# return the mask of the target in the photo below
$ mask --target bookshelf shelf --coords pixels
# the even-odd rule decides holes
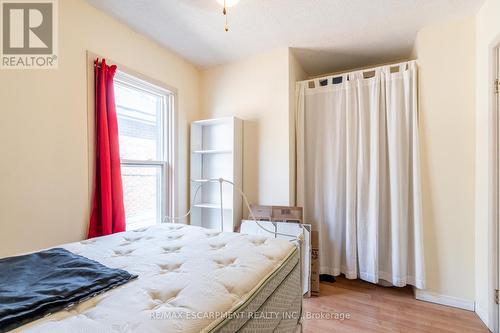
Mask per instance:
[[[242,188],[242,127],[243,123],[240,119],[233,117],[212,119],[196,121],[191,124],[191,201],[194,202],[190,223],[194,225],[226,231],[234,231],[239,227],[242,216],[242,200],[240,194],[228,184],[224,183],[222,192],[223,208],[222,214],[224,223],[222,227],[221,222],[220,199],[220,185],[216,182],[207,183],[209,179],[223,178],[234,182],[235,186]],[[198,196],[194,198],[198,188]]]

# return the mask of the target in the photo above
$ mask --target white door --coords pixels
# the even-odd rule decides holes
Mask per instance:
[[[497,254],[497,261],[496,272],[497,276],[496,287],[496,296],[495,307],[497,315],[496,322],[494,326],[495,332],[500,332],[500,308],[498,304],[498,294],[500,287],[500,224],[499,220],[500,214],[500,92],[499,94],[500,86],[500,46],[496,50],[496,74],[495,89],[496,93],[495,97],[496,103],[496,110],[497,132],[497,157],[496,155],[497,163],[497,187],[496,191],[497,197],[497,209],[499,210],[497,213],[497,226],[496,234],[497,238],[495,243],[495,250]]]

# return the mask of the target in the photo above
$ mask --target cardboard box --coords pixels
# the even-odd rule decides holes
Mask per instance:
[[[293,222],[302,223],[303,219],[303,208],[301,207],[296,207],[276,206],[272,206],[272,220],[275,221]]]
[[[251,210],[255,218],[255,219],[259,220],[279,222],[293,222],[302,223],[303,219],[303,211],[302,207],[276,206],[264,206],[252,204],[251,206]],[[248,217],[251,219],[251,216]]]
[[[272,206],[263,206],[252,204],[250,207],[255,219],[260,220],[267,221],[271,221],[272,217]],[[251,220],[252,219],[250,215],[249,216],[249,220]]]
[[[320,289],[319,268],[320,270],[319,263],[319,236],[318,231],[312,231],[311,234],[311,283],[310,290],[312,296],[320,296]]]

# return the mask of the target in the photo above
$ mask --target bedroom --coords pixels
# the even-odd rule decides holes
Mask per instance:
[[[367,192],[364,203],[385,202],[388,191],[373,191],[369,182],[352,193],[336,184],[351,179],[348,167],[334,168],[335,162],[349,163],[343,151],[355,152],[346,135],[339,150],[328,133],[338,134],[332,121],[317,121],[327,131],[313,130],[301,136],[301,126],[308,126],[308,108],[326,101],[310,99],[316,90],[330,97],[352,82],[374,81],[400,77],[416,106],[406,100],[404,108],[419,120],[405,129],[419,140],[388,139],[387,147],[399,147],[419,155],[420,163],[404,168],[416,173],[420,190],[411,187],[411,198],[421,203],[421,217],[408,209],[402,220],[420,219],[421,237],[404,233],[393,254],[399,254],[408,237],[421,240],[423,254],[408,254],[424,276],[420,290],[413,287],[418,282],[409,280],[406,287],[381,287],[356,273],[332,270],[324,260],[348,254],[328,248],[347,239],[320,229],[322,270],[319,296],[306,297],[300,302],[303,318],[296,328],[308,332],[365,332],[386,331],[419,332],[498,331],[499,310],[494,298],[498,285],[498,152],[497,96],[494,83],[499,71],[497,49],[500,44],[500,0],[347,1],[253,0],[228,1],[226,15],[217,0],[165,0],[159,1],[75,0],[41,1],[53,5],[47,17],[45,7],[35,7],[30,17],[27,2],[2,0],[2,59],[0,70],[0,254],[2,273],[14,267],[6,259],[63,245],[74,254],[93,259],[110,268],[124,268],[144,248],[136,247],[137,234],[113,235],[99,254],[88,239],[91,220],[100,225],[102,217],[91,219],[95,188],[97,129],[95,75],[108,65],[117,65],[114,85],[119,135],[124,138],[122,118],[138,116],[125,104],[132,95],[145,91],[166,112],[153,150],[132,139],[119,142],[126,228],[138,230],[165,220],[159,227],[171,227],[169,216],[181,216],[189,211],[195,191],[193,165],[209,148],[194,149],[193,121],[235,117],[242,123],[234,154],[234,180],[252,205],[304,207],[304,222],[318,232],[319,222],[309,218],[315,211],[318,198],[340,193],[350,206],[363,201],[353,196]],[[156,244],[154,237],[181,238],[156,245],[166,256],[161,264],[145,261],[125,270],[140,277],[87,301],[38,320],[33,315],[19,331],[66,331],[69,327],[85,329],[87,322],[79,317],[98,310],[96,317],[122,318],[114,311],[120,307],[120,291],[149,290],[148,307],[158,300],[180,299],[170,285],[164,290],[146,278],[150,271],[174,271],[165,275],[174,284],[184,282],[177,270],[191,282],[204,266],[186,265],[190,253],[176,247],[201,245],[184,243],[182,230],[163,230],[157,234],[146,230],[140,242]],[[231,253],[218,238],[201,241],[215,255],[228,254],[209,266],[215,269],[232,269],[236,272],[216,277],[236,288],[254,289],[271,268],[246,255],[265,246],[245,248],[235,240],[239,233],[221,235],[244,253]],[[217,233],[221,210],[227,223],[249,219],[249,210],[238,192],[225,182],[224,201],[234,194],[232,213],[219,207],[217,181],[205,186],[215,208],[195,208],[192,213],[209,210]],[[126,320],[90,327],[107,331],[166,331],[170,321],[145,318],[128,325]],[[327,215],[341,210],[341,219],[322,218],[324,226],[346,226],[348,210],[328,199],[320,210]],[[317,180],[304,170],[320,164],[335,175]],[[270,253],[259,254],[279,260],[290,247],[276,240]],[[207,295],[218,286],[196,281],[193,294]],[[362,242],[354,238],[350,245],[365,256],[371,253],[359,245],[377,243],[374,237]],[[193,326],[205,321],[187,321],[186,331],[216,330],[221,327]],[[131,180],[144,172],[156,182],[132,184]],[[269,238],[261,233],[247,236],[249,246]],[[132,206],[149,216],[144,221],[130,218]],[[363,222],[358,217],[369,210],[360,205],[351,221],[358,226]],[[0,300],[9,290],[20,291],[0,279]],[[226,169],[227,163],[214,165],[210,178],[224,177],[217,173]],[[242,259],[251,270],[245,280],[237,269]],[[39,51],[11,51],[25,44],[34,44]],[[387,128],[399,131],[403,127],[384,118]],[[350,258],[355,272],[360,266],[360,255]],[[36,27],[51,23],[51,44],[45,30]],[[200,311],[212,311],[214,304],[206,301]],[[352,127],[363,137],[359,118]],[[193,247],[193,260],[206,256]],[[309,158],[320,149],[327,158]],[[140,290],[133,287],[147,280],[152,283]],[[109,299],[109,307],[96,305],[100,299]],[[355,168],[371,170],[368,164],[359,162]],[[94,236],[119,230],[96,230]],[[401,98],[408,98],[407,90],[398,89]],[[390,109],[380,105],[373,108],[382,113]],[[51,54],[39,50],[50,43]],[[191,307],[199,306],[194,299],[187,300]],[[401,176],[387,175],[400,184]],[[126,311],[135,316],[133,303]],[[9,309],[1,301],[0,313]],[[218,137],[216,142],[233,143]],[[188,223],[191,217],[174,222]],[[306,91],[302,96],[296,83]],[[324,141],[312,146],[313,139]]]

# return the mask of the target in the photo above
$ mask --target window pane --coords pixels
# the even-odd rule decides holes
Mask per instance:
[[[161,218],[161,202],[162,166],[139,166],[121,165],[124,195],[124,199],[126,216],[126,228],[129,230],[150,226],[160,222]]]
[[[119,82],[115,82],[115,96],[117,111],[119,131],[120,154],[122,159],[137,160],[162,160],[162,147],[161,143],[162,121],[160,116],[162,101],[161,97],[147,92],[124,85]]]

